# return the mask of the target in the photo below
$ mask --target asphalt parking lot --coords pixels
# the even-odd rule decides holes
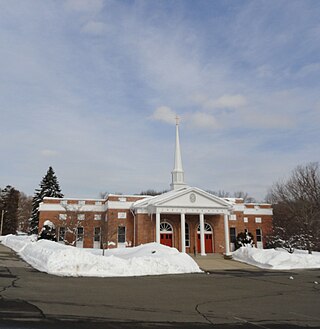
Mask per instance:
[[[120,278],[70,278],[53,276],[36,271],[23,262],[9,249],[0,244],[0,328],[75,328],[157,328],[304,328],[309,327],[320,328],[320,285],[315,283],[320,281],[320,270],[296,271],[267,271],[247,269],[214,270],[200,274],[173,275]]]

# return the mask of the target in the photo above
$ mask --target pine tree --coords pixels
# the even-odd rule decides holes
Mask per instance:
[[[29,234],[38,234],[39,214],[39,204],[43,201],[44,197],[53,197],[62,198],[63,196],[56,176],[51,166],[50,166],[46,174],[43,178],[40,184],[40,188],[36,189],[35,192],[32,203],[32,213],[30,223],[30,229]]]
[[[2,234],[4,235],[11,234],[15,234],[17,229],[17,216],[19,196],[20,192],[13,187],[9,185],[2,190],[0,192],[1,206],[0,204],[1,212],[1,217],[3,212]]]

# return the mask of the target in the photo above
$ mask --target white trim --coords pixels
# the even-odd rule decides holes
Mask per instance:
[[[78,211],[85,212],[102,212],[106,210],[104,205],[99,205],[101,206],[95,205],[83,205],[83,206],[76,204],[69,204],[65,206],[63,206],[59,203],[55,204],[47,203],[49,204],[41,202],[39,207],[39,211],[49,211],[70,212],[80,212]]]
[[[259,209],[251,208],[245,208],[244,213],[246,215],[272,215],[273,213],[272,208],[257,208]]]
[[[127,201],[107,201],[106,204],[106,208],[109,209],[126,209],[126,210],[131,208],[134,201],[129,202]]]

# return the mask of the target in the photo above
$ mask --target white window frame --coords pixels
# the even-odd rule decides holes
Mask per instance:
[[[244,217],[243,219],[244,223],[248,223],[248,217]]]
[[[79,200],[78,203],[78,205],[82,206],[85,205],[85,200]]]
[[[78,214],[77,216],[77,220],[81,221],[84,220],[85,220],[85,214]]]
[[[255,219],[255,223],[262,223],[262,218],[260,217],[256,217]]]
[[[66,220],[67,218],[67,214],[64,214],[60,213],[59,216],[59,220]]]
[[[94,214],[94,220],[101,220],[101,216],[102,218],[101,214]]]

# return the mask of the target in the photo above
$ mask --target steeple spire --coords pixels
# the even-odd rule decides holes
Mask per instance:
[[[184,171],[182,166],[182,162],[180,146],[179,135],[179,118],[180,117],[176,116],[176,140],[175,149],[174,164],[174,168],[172,172],[172,180],[171,187],[173,190],[177,189],[186,185],[184,182]]]

